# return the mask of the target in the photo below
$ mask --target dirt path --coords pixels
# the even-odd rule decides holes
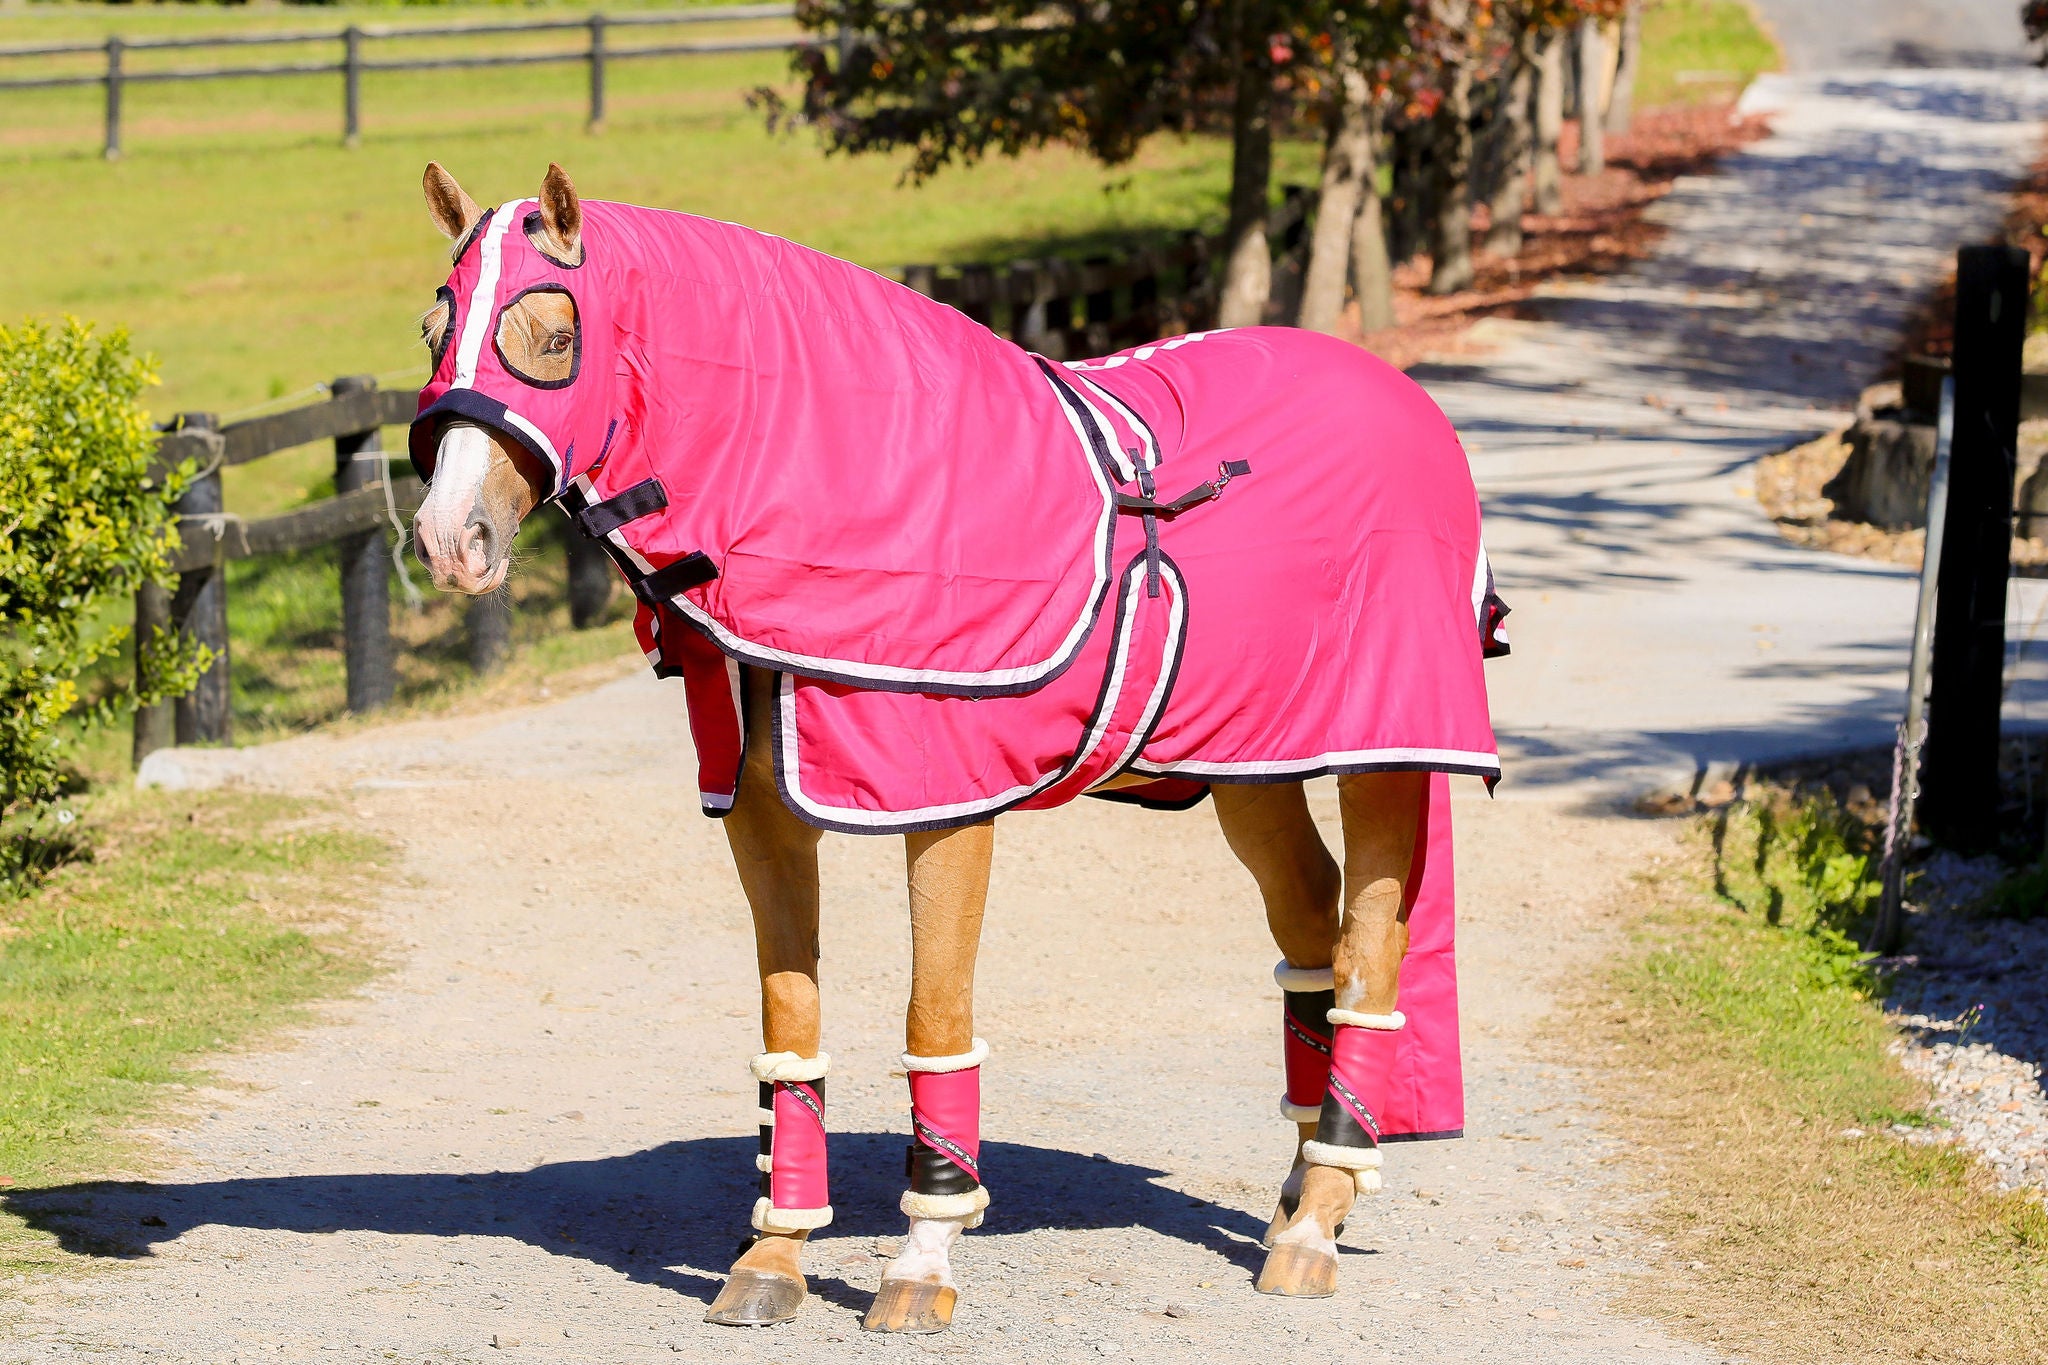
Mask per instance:
[[[405,879],[375,913],[396,969],[289,1050],[226,1059],[192,1126],[163,1134],[174,1164],[151,1182],[42,1196],[75,1242],[140,1258],[20,1286],[3,1360],[486,1360],[516,1348],[550,1360],[835,1358],[939,1350],[995,1359],[1344,1359],[1367,1349],[1407,1361],[1528,1356],[1640,1362],[1707,1358],[1603,1309],[1615,1275],[1650,1252],[1615,1235],[1604,1143],[1565,1073],[1539,1060],[1529,1036],[1553,977],[1602,943],[1600,910],[1628,869],[1668,847],[1670,826],[1595,820],[1547,804],[1464,793],[1459,807],[1471,1137],[1395,1151],[1387,1190],[1347,1231],[1344,1293],[1324,1305],[1270,1300],[1250,1292],[1258,1236],[1289,1146],[1272,1108],[1279,1081],[1271,949],[1247,876],[1230,860],[1207,809],[1169,816],[1094,803],[1003,820],[978,1025],[996,1049],[987,1073],[991,1218],[960,1260],[967,1300],[954,1336],[930,1343],[864,1340],[856,1319],[882,1268],[876,1239],[898,1236],[904,1083],[892,1076],[908,967],[898,842],[828,839],[825,958],[838,1218],[810,1255],[818,1300],[797,1324],[764,1333],[700,1324],[749,1209],[754,993],[746,918],[716,826],[697,815],[678,695],[638,676],[574,699],[496,717],[422,723],[259,750],[259,782],[341,795],[363,822],[405,844]],[[597,810],[640,810],[628,829],[600,837]]]

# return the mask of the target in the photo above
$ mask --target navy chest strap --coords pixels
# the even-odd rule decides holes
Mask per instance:
[[[658,478],[650,477],[604,500],[587,505],[571,513],[575,525],[582,534],[593,539],[603,539],[628,522],[665,510],[669,505],[665,489]]]
[[[662,606],[682,592],[715,580],[720,575],[717,567],[702,551],[694,551],[679,560],[641,576],[629,578],[633,592],[642,601],[651,607]]]

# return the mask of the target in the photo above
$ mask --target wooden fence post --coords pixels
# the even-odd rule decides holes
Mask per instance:
[[[496,673],[504,664],[509,651],[513,610],[509,587],[502,585],[494,591],[470,599],[465,616],[469,661],[474,672],[480,676]]]
[[[395,660],[390,631],[389,579],[390,565],[385,527],[379,526],[337,540],[347,681],[347,708],[354,713],[367,713],[389,704],[395,693]],[[380,430],[373,426],[368,430],[334,437],[336,495],[379,485],[387,476]],[[376,389],[374,377],[348,376],[333,380],[330,393],[335,397]]]
[[[1999,734],[2005,657],[2005,622],[2022,364],[2029,298],[2029,262],[2025,250],[2001,246],[1964,247],[1958,254],[1954,352],[1954,421],[1944,554],[1937,590],[1923,805],[1926,830],[1939,842],[1966,853],[1989,850],[1997,844]]]
[[[231,737],[230,664],[224,563],[218,553],[211,564],[182,574],[170,606],[170,619],[178,631],[201,642],[214,652],[214,661],[201,675],[193,690],[175,701],[175,735],[178,745],[227,742]],[[225,512],[220,470],[216,465],[197,478],[175,504],[180,517],[220,517]],[[218,432],[218,419],[211,413],[185,413],[178,416],[178,429]]]
[[[611,559],[598,541],[585,536],[572,525],[567,531],[567,596],[572,626],[577,630],[601,625],[615,592],[617,579]]]
[[[144,583],[136,594],[134,635],[136,684],[140,688],[146,677],[144,654],[158,627],[168,628],[171,622],[170,593],[155,583]],[[160,702],[136,708],[133,723],[132,762],[137,769],[148,755],[174,743],[173,703]]]
[[[361,29],[351,24],[344,30],[344,146],[350,148],[358,147],[360,139]]]
[[[590,133],[602,132],[606,118],[606,79],[605,16],[600,12],[592,14],[588,22],[589,34],[588,68],[589,76],[589,114],[587,128]]]
[[[123,43],[119,36],[110,36],[106,42],[105,117],[103,155],[106,160],[117,160],[121,155],[121,123],[123,87],[124,83],[122,63]]]

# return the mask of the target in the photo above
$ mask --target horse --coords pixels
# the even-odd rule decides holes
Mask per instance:
[[[990,1207],[980,1163],[979,1074],[990,1048],[976,1033],[972,991],[998,814],[1090,796],[1179,810],[1212,798],[1224,839],[1255,880],[1280,961],[1285,1118],[1295,1139],[1254,1286],[1260,1293],[1319,1298],[1337,1290],[1336,1236],[1360,1194],[1379,1188],[1382,1143],[1462,1133],[1451,916],[1448,775],[1499,776],[1481,660],[1505,648],[1469,467],[1450,423],[1407,377],[1339,340],[1277,327],[1189,334],[1092,361],[1053,364],[893,281],[771,235],[691,215],[585,200],[552,163],[537,194],[484,210],[435,162],[423,190],[454,264],[421,328],[434,368],[409,443],[427,492],[414,520],[415,551],[439,589],[478,595],[501,587],[519,524],[550,502],[609,554],[637,596],[635,631],[658,676],[682,680],[705,813],[722,820],[756,933],[762,1034],[753,1233],[705,1316],[709,1323],[764,1326],[793,1318],[806,1298],[805,1239],[830,1221],[818,962],[819,841],[827,831],[903,836],[913,959],[903,1061],[910,1089],[907,1234],[863,1320],[872,1332],[943,1331],[958,1307],[950,1252]],[[1335,857],[1311,822],[1303,781],[1335,774],[1343,844]]]

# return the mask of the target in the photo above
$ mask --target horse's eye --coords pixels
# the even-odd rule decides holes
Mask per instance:
[[[566,354],[570,350],[572,343],[572,335],[565,333],[555,333],[550,337],[546,348],[548,353],[556,355]]]

